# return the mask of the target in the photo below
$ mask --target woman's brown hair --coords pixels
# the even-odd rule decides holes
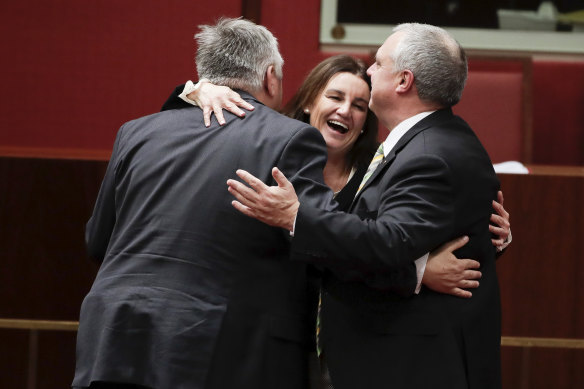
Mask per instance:
[[[324,60],[320,63],[309,73],[296,93],[283,109],[282,113],[295,119],[308,123],[310,119],[310,115],[303,112],[305,108],[311,106],[333,76],[339,73],[347,72],[357,76],[363,79],[371,90],[371,82],[369,76],[366,74],[367,68],[362,60],[346,55],[337,55]],[[371,110],[368,110],[362,133],[347,155],[347,166],[350,168],[363,164],[369,164],[373,154],[378,146],[378,124],[377,119]]]

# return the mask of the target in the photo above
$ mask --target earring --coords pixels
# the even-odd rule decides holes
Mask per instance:
[[[363,134],[364,132],[364,130],[361,130],[360,133]]]
[[[308,115],[310,114],[310,110],[307,108],[305,108],[304,111],[305,114]]]

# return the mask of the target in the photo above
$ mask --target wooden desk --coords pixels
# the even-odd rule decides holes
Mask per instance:
[[[522,336],[544,338],[561,338],[584,339],[584,167],[529,166],[531,174],[527,175],[499,174],[505,200],[505,207],[511,214],[513,241],[507,251],[499,260],[497,266],[501,288],[503,336]],[[525,348],[502,347],[504,388],[569,388],[584,387],[584,349]]]

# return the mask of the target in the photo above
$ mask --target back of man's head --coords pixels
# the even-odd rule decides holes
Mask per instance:
[[[234,89],[241,89],[253,94],[262,89],[264,77],[269,66],[273,65],[279,79],[283,78],[282,73],[283,60],[279,52],[276,38],[264,27],[243,19],[222,18],[214,26],[206,25],[199,26],[201,31],[195,35],[198,46],[196,61],[199,78],[205,78],[218,85],[224,85]]]
[[[395,27],[393,32],[400,32],[403,37],[395,49],[393,58],[395,71],[400,71],[408,69],[413,73],[419,98],[424,101],[440,105],[442,107],[451,107],[459,102],[467,79],[467,60],[465,52],[458,42],[442,28],[424,24],[412,23],[405,23]]]

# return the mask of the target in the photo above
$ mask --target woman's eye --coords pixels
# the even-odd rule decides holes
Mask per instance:
[[[330,95],[329,97],[328,95],[329,99],[337,101],[339,101],[342,99],[338,96],[334,95]]]

